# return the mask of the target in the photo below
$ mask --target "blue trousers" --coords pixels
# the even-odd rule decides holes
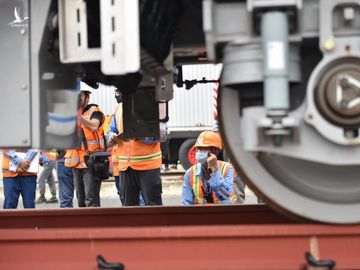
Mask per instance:
[[[15,177],[3,178],[3,182],[4,198],[5,198],[3,206],[4,209],[16,209],[18,204],[18,200],[21,193],[23,204],[23,208],[35,208],[36,184],[37,176],[17,176]]]
[[[73,207],[74,187],[72,168],[66,167],[63,162],[58,161],[60,162],[57,162],[57,171],[58,179],[59,191],[60,207],[63,208],[71,208]]]

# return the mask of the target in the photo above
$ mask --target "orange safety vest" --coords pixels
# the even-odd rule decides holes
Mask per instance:
[[[82,124],[81,125],[82,130],[84,131],[85,139],[87,143],[88,149],[86,150],[83,142],[80,150],[72,149],[67,150],[65,156],[65,166],[68,167],[80,169],[86,169],[87,167],[85,162],[85,158],[84,158],[86,154],[90,154],[95,151],[100,150],[105,150],[105,144],[103,132],[103,125],[104,121],[102,121],[97,131],[93,132],[87,128]],[[88,110],[83,113],[84,116],[91,116],[91,114],[97,111],[102,112],[97,106],[91,106]]]
[[[112,115],[106,115],[105,118],[103,128],[104,134],[107,134],[109,132],[110,128],[110,124],[112,119]]]
[[[10,166],[10,160],[4,153],[3,155],[2,165],[2,169],[3,177],[6,178],[10,178],[18,176],[31,176],[38,175],[35,173],[24,172],[20,173],[12,171],[9,170]],[[4,152],[6,152],[5,150]]]
[[[129,141],[120,141],[118,144],[117,156],[119,167],[119,171],[125,171],[129,167],[135,170],[143,170],[160,169],[162,162],[162,156],[159,142],[148,144],[141,141],[135,140],[131,140]],[[123,119],[122,114],[123,112],[121,103],[120,105],[119,103],[115,110],[115,117],[117,129],[119,134],[123,133]]]
[[[112,159],[113,175],[115,176],[119,176],[119,164],[118,159],[119,151],[119,147],[118,145],[114,145],[112,149]]]
[[[162,156],[159,142],[148,144],[135,140],[128,141],[120,141],[118,145],[119,145],[119,153],[118,157],[119,165],[119,171],[125,171],[129,167],[135,170],[143,170],[160,169],[162,162]]]
[[[46,156],[49,160],[54,161],[56,161],[57,157],[57,152],[55,150],[51,150],[53,151],[43,152],[41,153]]]
[[[198,164],[194,165],[190,168],[190,184],[192,188],[194,195],[194,204],[205,204],[207,203],[205,198],[204,197],[203,191],[204,185],[203,187],[203,182],[198,175],[195,174],[197,166],[197,165]],[[218,163],[222,177],[225,177],[232,165],[229,163],[221,161],[218,161]],[[219,204],[221,203],[221,199],[217,196],[215,192],[213,190],[212,195],[214,202],[214,204]],[[234,203],[236,203],[236,195],[234,192],[229,196],[228,200],[229,199]]]

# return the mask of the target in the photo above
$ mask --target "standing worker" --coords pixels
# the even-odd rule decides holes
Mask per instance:
[[[75,189],[79,207],[100,207],[100,197],[101,179],[93,173],[94,169],[87,166],[90,164],[85,161],[89,160],[90,155],[96,151],[105,149],[105,144],[103,131],[102,127],[105,119],[104,115],[96,104],[88,104],[92,88],[83,82],[81,82],[80,89],[81,90],[80,94],[81,102],[80,106],[81,114],[79,118],[82,136],[82,146],[80,150],[71,149],[66,151],[65,158],[65,166],[73,168],[73,176]]]
[[[125,140],[122,138],[123,128],[122,106],[117,106],[115,113],[110,125],[110,130],[107,134],[108,143],[115,143],[119,146],[117,150],[118,156],[118,160],[120,184],[120,197],[123,206],[136,206],[141,205],[141,198],[140,194],[142,195],[145,205],[162,205],[162,199],[161,195],[162,191],[160,169],[162,161],[162,157],[160,147],[160,142],[154,139],[138,140]],[[115,96],[118,102],[121,103],[122,97],[120,90],[116,89],[115,92]]]
[[[40,152],[40,163],[43,167],[43,169],[39,177],[38,178],[38,183],[40,195],[36,202],[37,203],[44,203],[42,202],[51,203],[57,203],[58,201],[56,194],[56,185],[55,180],[53,174],[53,168],[54,170],[56,164],[57,154],[56,150],[52,150],[47,152],[43,151]],[[49,186],[52,197],[48,200],[46,200],[45,193],[45,189],[46,181]]]
[[[18,153],[13,150],[4,150],[2,166],[4,195],[5,198],[3,206],[4,209],[16,209],[18,204],[18,200],[21,193],[24,208],[35,208],[36,184],[37,172],[27,172],[31,164],[35,158],[37,154],[37,150],[28,150],[21,158]]]
[[[196,158],[198,162],[186,171],[182,190],[182,202],[184,205],[205,204],[231,204],[236,203],[236,196],[233,189],[234,173],[234,168],[230,163],[218,160],[217,157],[222,149],[222,142],[219,134],[212,131],[204,131],[199,135],[195,144],[196,150]]]

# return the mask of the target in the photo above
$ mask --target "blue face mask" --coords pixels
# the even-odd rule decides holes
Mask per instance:
[[[197,150],[196,153],[196,157],[197,161],[203,165],[207,162],[208,155],[208,151],[201,150]]]

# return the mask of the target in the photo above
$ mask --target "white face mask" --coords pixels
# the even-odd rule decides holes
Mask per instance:
[[[208,151],[204,150],[197,150],[196,153],[196,157],[197,161],[203,165],[207,162],[208,155]]]

